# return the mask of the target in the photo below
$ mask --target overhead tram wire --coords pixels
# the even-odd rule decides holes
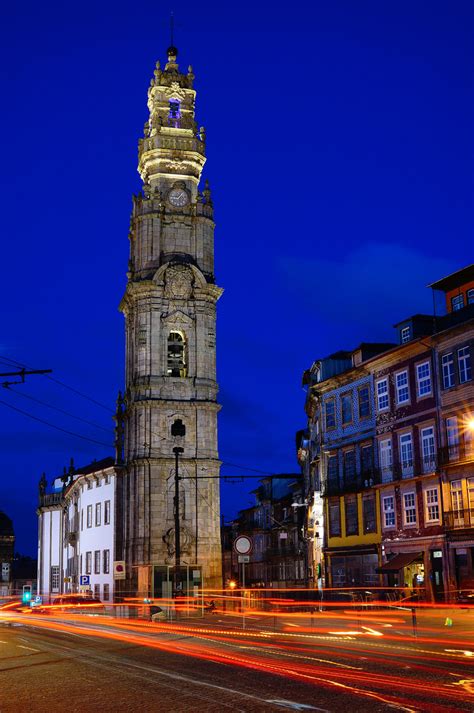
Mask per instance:
[[[103,446],[112,450],[114,445],[110,443],[108,444],[77,433],[63,428],[23,410],[18,408],[7,402],[0,399],[0,404],[1,404],[31,419],[44,424],[52,428],[72,436]]]
[[[93,422],[71,413],[45,401],[36,398],[30,395],[25,393],[23,390],[21,391],[14,389],[8,388],[9,392],[22,397],[63,414],[74,419],[84,423],[92,426],[105,432],[109,434],[113,434],[112,429],[102,426]]]
[[[54,377],[47,375],[45,375],[48,379],[67,389],[83,398],[113,414],[114,410],[98,401],[92,397],[86,394]],[[21,367],[27,367],[28,365],[22,363],[12,359],[6,357],[0,356],[0,360],[9,363],[17,365]]]

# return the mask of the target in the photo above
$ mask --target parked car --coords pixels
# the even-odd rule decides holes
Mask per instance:
[[[63,611],[71,610],[76,611],[88,610],[89,612],[95,611],[98,613],[102,613],[103,607],[103,603],[100,599],[85,595],[73,594],[69,595],[63,595],[54,599],[52,602],[53,612],[55,607]]]

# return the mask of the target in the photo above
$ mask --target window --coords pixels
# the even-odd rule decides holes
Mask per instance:
[[[93,552],[90,551],[86,552],[86,568],[85,573],[87,574],[91,574],[92,572],[92,553]]]
[[[84,509],[81,509],[81,531],[83,530],[84,518]]]
[[[103,587],[103,601],[110,601],[110,585],[108,584],[104,584]]]
[[[59,592],[60,579],[59,570],[59,566],[52,566],[51,568],[50,581],[51,585],[50,583],[51,592]]]
[[[404,513],[404,520],[406,525],[416,524],[417,520],[416,513],[416,508],[415,493],[403,493]]]
[[[180,112],[180,104],[179,100],[175,99],[170,99],[169,104],[169,118],[175,120],[179,119],[181,115]]]
[[[94,573],[96,574],[100,574],[100,550],[96,550],[95,552],[94,550]]]
[[[400,435],[399,439],[400,453],[400,459],[402,471],[402,475],[405,477],[408,477],[413,474],[413,452],[412,433]]]
[[[411,337],[411,331],[410,326],[406,326],[401,329],[400,333],[401,343],[404,344],[410,341]]]
[[[373,449],[372,445],[366,445],[361,447],[361,470],[363,476],[371,475],[373,471]]]
[[[464,383],[471,380],[471,366],[470,347],[466,346],[458,350],[458,357],[459,379],[460,383]]]
[[[105,477],[105,485],[109,485],[111,481],[111,477],[108,473]]]
[[[79,574],[83,574],[83,556],[81,553],[80,558],[80,569]]]
[[[401,404],[409,402],[409,394],[408,375],[408,371],[404,371],[396,374],[396,396],[397,404]]]
[[[94,584],[94,598],[99,599],[100,599],[100,584]]]
[[[471,511],[472,511],[471,516],[472,518],[474,515],[474,477],[470,477],[472,478],[467,478],[468,500],[468,505]]]
[[[445,422],[446,426],[446,435],[448,452],[448,456],[449,460],[456,460],[459,456],[459,434],[457,418],[456,415],[452,417],[448,417]]]
[[[183,335],[179,332],[173,332],[169,333],[168,340],[167,369],[167,375],[174,377],[186,377],[185,351],[185,341]]]
[[[389,408],[388,379],[383,379],[377,382],[377,405],[378,411],[385,410]]]
[[[326,429],[330,429],[335,428],[336,424],[335,409],[335,399],[331,399],[325,402],[325,421]]]
[[[358,535],[358,520],[357,495],[349,495],[344,498],[345,504],[345,518],[346,536],[354,535]]]
[[[359,418],[362,419],[370,417],[371,413],[370,404],[370,389],[367,385],[359,389],[358,394],[358,398]]]
[[[421,429],[421,440],[422,462],[422,469],[424,473],[432,472],[436,467],[435,456],[435,448],[434,427],[432,426]]]
[[[395,527],[395,511],[394,496],[393,495],[389,496],[384,496],[382,499],[382,503],[384,522],[384,527],[386,528]]]
[[[92,505],[88,505],[87,508],[87,528],[91,528],[92,526]]]
[[[110,500],[106,500],[104,504],[104,524],[106,525],[110,524]]]
[[[392,444],[391,439],[379,440],[379,459],[382,477],[382,482],[389,482],[392,478]]]
[[[454,372],[454,362],[453,353],[449,353],[442,356],[442,370],[443,388],[446,389],[454,386],[455,381]]]
[[[467,300],[467,304],[474,304],[474,288],[472,288],[468,290],[466,294]]]
[[[100,526],[101,524],[101,503],[96,503],[95,508],[95,526]]]
[[[431,488],[425,490],[426,516],[427,522],[439,521],[440,517],[439,504],[439,494],[437,488]]]
[[[327,472],[328,476],[328,482],[334,485],[338,484],[338,459],[337,455],[335,456],[330,456],[328,459],[328,468]]]
[[[110,549],[109,551],[108,549],[103,551],[103,573],[107,575],[110,571]]]
[[[456,311],[462,309],[464,306],[464,298],[462,294],[460,294],[451,298],[451,301],[452,311]]]
[[[432,390],[431,385],[431,381],[430,362],[425,362],[416,366],[417,386],[418,396],[421,397],[431,394]]]
[[[376,518],[375,495],[373,494],[363,495],[362,501],[363,519],[363,529],[364,533],[372,533],[376,532]]]
[[[355,478],[356,472],[355,453],[354,449],[344,452],[343,456],[344,468],[344,476],[345,482],[352,482]]]
[[[92,489],[93,485],[92,481],[90,480],[88,480],[87,483],[87,489],[90,490]]]
[[[96,488],[98,488],[102,486],[102,479],[100,478],[99,477],[96,481]]]
[[[350,393],[342,396],[341,399],[341,405],[342,421],[343,425],[347,424],[352,422],[352,397]]]
[[[462,480],[451,481],[450,487],[451,491],[451,497],[454,523],[456,526],[460,526],[464,524],[464,511],[463,507],[464,505],[463,501],[462,484]]]
[[[339,499],[335,501],[329,501],[329,528],[330,536],[341,536],[340,510],[340,506]]]

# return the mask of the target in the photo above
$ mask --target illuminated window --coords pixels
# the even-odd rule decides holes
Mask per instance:
[[[103,551],[103,573],[106,574],[110,572],[110,549],[109,551],[108,549]]]
[[[400,435],[399,442],[400,458],[402,470],[402,475],[405,477],[410,477],[413,473],[413,450],[412,433]]]
[[[421,429],[421,439],[422,461],[422,468],[424,473],[430,472],[434,470],[436,465],[435,452],[435,446],[434,427],[432,426]]]
[[[101,503],[96,503],[95,508],[95,525],[100,527],[101,523]]]
[[[108,584],[104,584],[103,587],[103,601],[109,601],[110,599],[110,585]]]
[[[415,493],[404,493],[403,497],[404,509],[404,515],[405,525],[409,525],[416,524],[417,520],[416,513],[416,506]]]
[[[395,527],[395,512],[394,495],[384,496],[382,500],[384,523],[385,528]]]
[[[346,536],[354,535],[358,535],[358,516],[357,495],[347,495],[345,498],[345,516]]]
[[[391,439],[385,439],[379,441],[379,459],[382,476],[382,482],[386,482],[391,481],[392,477],[392,444]]]
[[[437,488],[425,489],[426,515],[427,522],[439,521],[440,517],[439,504],[439,494]]]
[[[442,368],[443,388],[446,389],[451,387],[455,385],[454,365],[453,352],[443,355],[442,360]]]
[[[92,552],[87,550],[86,555],[86,569],[85,573],[87,574],[91,574],[92,570]]]
[[[471,368],[471,362],[470,347],[466,346],[458,350],[458,357],[459,377],[460,383],[464,383],[470,380],[472,375]]]
[[[385,410],[389,408],[388,379],[383,379],[377,382],[377,405],[378,411]]]
[[[402,328],[400,333],[401,339],[401,343],[403,344],[408,342],[411,338],[411,331],[410,326],[407,326]]]
[[[467,298],[467,304],[474,304],[474,288],[470,289],[469,289],[466,294]]]
[[[340,508],[340,504],[338,498],[337,500],[329,502],[329,530],[330,536],[341,536]]]
[[[426,362],[421,364],[418,364],[416,368],[418,396],[420,397],[425,396],[431,394],[431,382],[430,363]]]
[[[462,309],[464,306],[464,299],[462,294],[455,296],[451,298],[451,301],[452,311],[456,311]]]
[[[181,115],[180,112],[180,104],[179,100],[175,99],[171,99],[169,102],[169,118],[175,120],[179,119]]]
[[[409,400],[408,371],[404,371],[396,374],[396,384],[397,404],[407,403]]]
[[[168,376],[179,377],[186,377],[185,351],[185,341],[183,335],[179,332],[171,332],[168,337],[167,369]]]

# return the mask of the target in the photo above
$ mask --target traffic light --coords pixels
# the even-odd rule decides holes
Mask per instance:
[[[32,594],[32,589],[31,585],[23,585],[23,592],[22,601],[24,604],[28,604],[31,602]]]

